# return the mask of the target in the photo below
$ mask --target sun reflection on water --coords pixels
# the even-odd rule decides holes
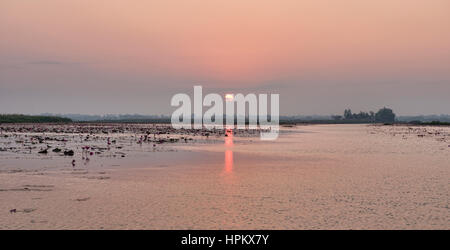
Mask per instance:
[[[226,131],[224,143],[226,148],[225,151],[225,172],[230,173],[233,171],[233,153],[232,149],[233,145],[233,133],[232,129],[227,129]]]

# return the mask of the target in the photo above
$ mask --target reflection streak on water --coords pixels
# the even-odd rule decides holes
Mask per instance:
[[[233,171],[233,153],[232,149],[233,145],[233,133],[232,129],[227,129],[226,132],[225,141],[224,139],[225,149],[225,172],[230,173]]]

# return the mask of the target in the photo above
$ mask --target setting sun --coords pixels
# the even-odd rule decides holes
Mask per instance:
[[[225,95],[225,99],[228,103],[228,101],[233,101],[234,99],[234,95],[232,94],[227,94]]]

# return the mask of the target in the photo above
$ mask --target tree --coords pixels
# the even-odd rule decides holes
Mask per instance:
[[[351,109],[345,109],[344,114],[344,118],[347,119],[351,119],[353,115],[352,116],[352,112]]]
[[[371,122],[375,122],[375,113],[372,111],[370,111],[370,120]]]
[[[395,115],[391,109],[385,107],[381,109],[375,114],[375,121],[378,122],[393,123],[395,120]]]

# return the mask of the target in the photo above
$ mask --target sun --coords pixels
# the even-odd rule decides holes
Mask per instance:
[[[234,95],[232,94],[226,94],[225,96],[225,100],[228,102],[230,102],[234,100]]]

